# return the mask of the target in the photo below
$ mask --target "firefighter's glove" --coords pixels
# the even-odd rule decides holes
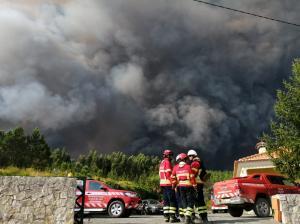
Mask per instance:
[[[172,189],[175,190],[176,189],[176,185],[174,184],[172,184]]]

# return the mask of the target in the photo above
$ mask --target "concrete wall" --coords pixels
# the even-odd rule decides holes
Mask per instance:
[[[300,222],[300,194],[289,194],[283,195],[285,194],[281,194],[277,197],[280,201],[280,209],[282,213],[282,223],[287,224],[299,224]]]
[[[0,223],[6,224],[43,224],[74,223],[73,215],[74,215],[73,211],[75,200],[76,180],[72,178],[60,177],[30,177],[8,176],[0,176]]]

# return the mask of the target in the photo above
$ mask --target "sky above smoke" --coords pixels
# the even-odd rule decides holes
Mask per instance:
[[[276,89],[281,87],[282,80],[289,78],[292,59],[299,57],[300,37],[300,28],[281,24],[204,5],[188,0],[97,0],[9,1],[3,0],[0,4],[0,128],[6,130],[20,125],[28,131],[35,127],[39,127],[53,147],[65,146],[74,156],[94,148],[101,152],[109,152],[117,150],[133,153],[142,152],[159,155],[164,147],[170,147],[177,152],[189,148],[196,149],[207,162],[209,168],[223,168],[232,169],[232,161],[242,156],[254,153],[254,146],[262,132],[267,131],[269,122],[273,115],[273,107]],[[297,23],[300,19],[298,0],[282,1],[278,0],[226,1],[213,1],[213,2]]]

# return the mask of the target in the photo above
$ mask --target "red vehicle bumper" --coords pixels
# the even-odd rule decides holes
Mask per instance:
[[[139,198],[131,198],[125,202],[125,208],[128,209],[136,209],[139,205],[141,203],[141,199]]]

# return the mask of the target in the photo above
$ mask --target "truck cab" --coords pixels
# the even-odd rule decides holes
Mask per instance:
[[[112,217],[128,217],[131,213],[132,209],[136,209],[141,201],[136,192],[129,191],[125,190],[118,190],[112,188],[108,185],[99,180],[87,179],[86,184],[84,200],[84,213],[89,213],[106,212]],[[77,181],[77,185],[82,185],[82,181]],[[77,195],[81,194],[77,189],[76,194]],[[79,209],[76,206],[75,211]]]

